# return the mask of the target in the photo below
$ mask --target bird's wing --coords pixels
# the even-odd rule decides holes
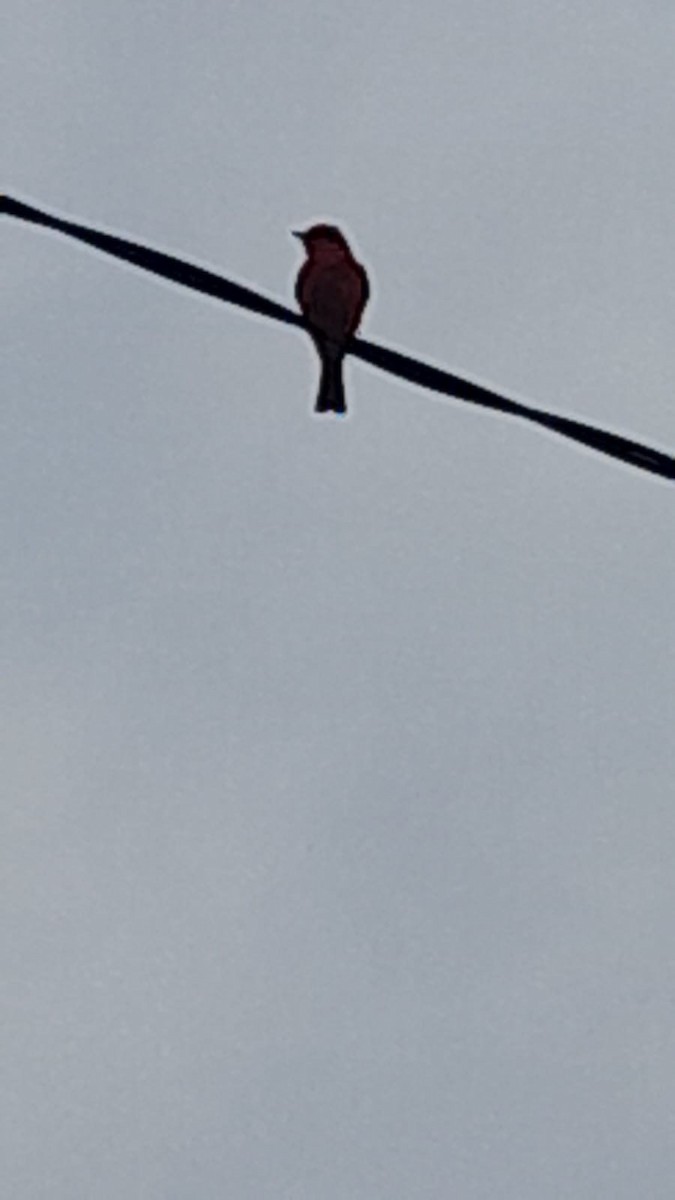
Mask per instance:
[[[360,324],[363,313],[370,297],[370,286],[368,276],[365,268],[357,263],[360,295],[358,303],[351,326],[350,332],[353,336]]]
[[[370,288],[369,279],[366,270],[361,266],[359,266],[359,270],[361,282],[362,294],[362,312],[370,298]]]
[[[295,287],[295,298],[300,308],[304,313],[304,290],[307,276],[310,264],[307,260],[302,266],[297,277]]]

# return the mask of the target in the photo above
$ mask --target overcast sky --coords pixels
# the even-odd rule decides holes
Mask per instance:
[[[307,336],[165,284],[56,235],[7,219],[1,223],[3,370],[0,441],[1,1046],[0,1154],[3,1193],[14,1200],[598,1200],[671,1200],[675,1167],[675,571],[673,486],[526,425],[422,393],[354,360],[347,365],[348,421],[312,417],[317,368]],[[536,404],[675,450],[675,163],[675,11],[657,0],[292,1],[8,0],[3,9],[2,187],[20,199],[188,257],[288,302],[301,258],[288,230],[321,217],[341,224],[374,280],[364,333]]]

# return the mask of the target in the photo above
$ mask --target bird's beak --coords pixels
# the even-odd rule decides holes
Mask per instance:
[[[304,240],[304,233],[300,231],[292,230],[292,235],[300,240]]]

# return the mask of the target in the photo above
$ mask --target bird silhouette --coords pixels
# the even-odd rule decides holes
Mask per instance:
[[[305,247],[307,257],[297,277],[295,295],[320,358],[321,374],[314,412],[346,414],[346,406],[343,379],[343,361],[349,343],[359,326],[370,292],[368,277],[363,266],[354,259],[346,239],[337,227],[318,223],[304,232],[294,231]]]

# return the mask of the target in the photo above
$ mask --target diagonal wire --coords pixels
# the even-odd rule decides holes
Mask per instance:
[[[349,353],[367,363],[417,386],[488,409],[530,421],[619,461],[669,480],[675,480],[675,457],[620,435],[577,420],[534,408],[504,396],[492,390],[395,350],[356,337],[349,346]],[[54,216],[6,195],[0,195],[0,213],[65,234],[143,270],[216,299],[290,325],[303,326],[304,322],[300,314],[253,290],[196,265],[120,237]]]

